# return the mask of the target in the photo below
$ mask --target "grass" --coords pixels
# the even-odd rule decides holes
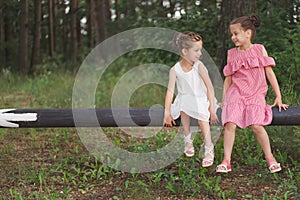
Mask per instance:
[[[283,165],[283,171],[276,174],[270,174],[260,149],[252,132],[248,129],[238,129],[232,160],[233,171],[228,174],[215,174],[215,168],[222,158],[222,147],[223,139],[219,139],[215,147],[216,161],[211,168],[201,168],[201,159],[198,155],[203,141],[199,133],[195,139],[196,156],[187,159],[183,154],[174,162],[164,168],[152,172],[142,173],[130,173],[117,170],[107,166],[89,153],[81,141],[76,129],[72,128],[0,129],[0,199],[151,199],[275,199],[299,199],[300,172],[299,167],[300,160],[299,155],[300,128],[296,126],[289,127],[267,127],[275,157]],[[0,102],[3,108],[60,108],[71,107],[72,89],[75,75],[64,73],[49,73],[30,78],[16,77],[7,72],[0,80],[1,90]],[[147,138],[138,138],[131,136],[116,128],[104,128],[105,135],[116,145],[131,152],[148,152],[163,147],[170,142],[177,132],[177,128],[159,130],[157,134]],[[147,95],[141,95],[141,99],[135,94],[130,103],[131,106],[137,105],[142,106],[143,99],[147,99]],[[103,94],[97,94],[97,107],[109,107],[109,99],[104,99],[102,103],[98,100],[105,98]],[[151,96],[155,101],[160,103],[164,98],[163,94],[158,87],[157,96]],[[110,93],[112,83],[107,82],[104,89]],[[147,91],[152,90],[147,86]],[[147,106],[152,104],[147,102]]]

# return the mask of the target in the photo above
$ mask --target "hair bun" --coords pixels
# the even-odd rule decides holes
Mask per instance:
[[[260,18],[256,15],[254,14],[253,14],[249,17],[251,21],[256,28],[260,26],[261,22]]]
[[[177,47],[178,44],[179,46],[180,41],[181,43],[182,35],[184,35],[180,32],[179,32],[175,34],[173,41]]]

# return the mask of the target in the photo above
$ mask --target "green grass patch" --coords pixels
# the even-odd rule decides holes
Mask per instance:
[[[283,167],[283,171],[277,174],[269,174],[266,161],[251,129],[237,129],[236,140],[232,155],[232,172],[228,174],[217,174],[214,169],[221,162],[223,151],[223,139],[219,139],[215,147],[215,162],[213,166],[207,169],[201,167],[201,159],[199,155],[203,141],[200,133],[196,133],[194,142],[196,153],[194,157],[188,158],[183,155],[170,165],[155,171],[141,174],[118,171],[103,164],[95,157],[91,156],[82,143],[75,128],[0,129],[0,199],[158,199],[296,199],[300,198],[299,191],[300,177],[299,162],[300,127],[296,126],[282,127],[270,126],[266,128],[269,134],[274,155]],[[72,89],[75,76],[69,73],[48,73],[29,78],[20,77],[7,73],[0,79],[1,89],[1,96],[0,101],[3,108],[72,108]],[[154,151],[167,145],[174,137],[178,128],[162,129],[156,135],[149,131],[148,137],[142,138],[137,135],[129,135],[117,128],[105,128],[104,132],[114,145],[131,152],[147,152]],[[160,87],[152,88],[148,85],[138,90],[131,99],[130,106],[135,107],[149,106],[162,103],[165,94]],[[109,107],[110,97],[102,94],[100,88],[96,95],[97,107]],[[109,94],[116,78],[112,78],[112,82],[107,82],[103,89]],[[293,94],[290,101],[295,103]],[[156,97],[152,96],[155,90]]]

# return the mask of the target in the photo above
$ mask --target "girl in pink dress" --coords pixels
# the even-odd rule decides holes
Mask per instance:
[[[288,105],[282,103],[281,94],[276,77],[272,69],[275,65],[274,59],[269,57],[263,45],[259,44],[252,44],[252,40],[256,33],[256,29],[260,24],[260,18],[256,15],[243,16],[233,20],[230,25],[231,38],[236,47],[228,51],[227,63],[223,71],[225,76],[223,97],[222,122],[224,126],[224,158],[221,164],[217,166],[217,172],[227,172],[231,171],[231,167],[230,163],[232,150],[235,138],[236,127],[244,128],[250,125],[263,151],[268,164],[269,169],[271,173],[277,172],[281,170],[281,166],[274,158],[271,150],[269,138],[267,133],[263,126],[270,124],[272,120],[272,112],[271,107],[278,104],[279,111],[288,109]],[[268,89],[267,78],[274,91],[276,98],[272,106],[266,104],[265,97]]]
[[[199,60],[202,53],[202,39],[198,34],[191,32],[185,32],[183,33],[178,33],[174,38],[174,42],[177,47],[181,57],[180,61],[175,64],[170,70],[169,77],[168,89],[166,93],[165,105],[164,124],[169,127],[176,125],[174,119],[181,117],[181,122],[183,126],[185,146],[184,154],[189,157],[194,156],[194,151],[193,142],[190,131],[190,117],[197,119],[205,141],[205,154],[202,163],[202,167],[208,167],[212,165],[214,160],[214,146],[212,142],[211,137],[209,121],[212,123],[217,123],[218,119],[215,110],[215,106],[214,89],[206,68],[203,63]],[[173,104],[172,103],[175,86],[176,84],[178,92]]]

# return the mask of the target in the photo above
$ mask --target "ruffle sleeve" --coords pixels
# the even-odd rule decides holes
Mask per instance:
[[[275,66],[275,62],[273,58],[271,57],[265,56],[261,56],[263,57],[251,57],[243,59],[236,60],[227,64],[224,68],[223,70],[224,76],[228,76],[233,74],[237,71],[242,67],[246,68],[244,69],[249,69],[253,68],[262,67],[272,66],[273,67]]]

